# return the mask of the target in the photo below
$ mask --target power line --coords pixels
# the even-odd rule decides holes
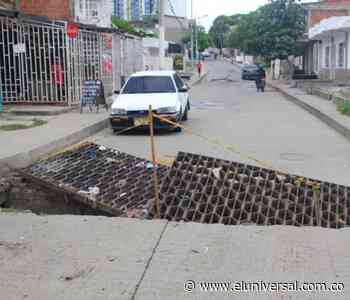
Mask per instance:
[[[171,11],[174,16],[182,29],[182,30],[187,31],[188,29],[184,25],[177,15],[176,14],[175,10],[171,1],[172,0],[168,0],[168,3]]]

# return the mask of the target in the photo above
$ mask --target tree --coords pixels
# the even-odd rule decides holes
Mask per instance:
[[[242,17],[238,25],[231,32],[228,39],[231,47],[238,48],[251,55],[263,57],[266,61],[270,61],[274,59],[286,59],[290,56],[298,54],[297,41],[304,33],[306,28],[304,10],[301,5],[294,0],[274,0],[268,4],[249,14]]]
[[[210,39],[217,48],[222,48],[226,46],[227,44],[228,37],[230,33],[232,28],[238,25],[243,15],[239,14],[235,15],[229,16],[220,16],[215,19],[211,28],[209,32],[209,37]]]
[[[204,27],[202,26],[196,26],[198,42],[198,45],[199,51],[203,51],[204,50],[210,46],[209,36]],[[186,35],[182,40],[183,43],[185,44],[189,44],[191,40],[191,34],[190,32],[186,34]],[[196,52],[196,49],[193,50]]]

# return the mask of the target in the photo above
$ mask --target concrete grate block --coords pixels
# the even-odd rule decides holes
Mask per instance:
[[[350,224],[350,187],[343,186],[332,183],[306,178],[300,181],[300,176],[292,175],[282,175],[273,170],[189,153],[180,152],[177,157],[171,169],[162,182],[161,189],[161,217],[173,221],[178,221],[208,223],[220,223],[228,225],[250,224],[269,225],[318,226],[332,228],[341,228]],[[310,183],[319,184],[319,188],[315,189]],[[151,206],[151,215],[155,214],[155,208]]]

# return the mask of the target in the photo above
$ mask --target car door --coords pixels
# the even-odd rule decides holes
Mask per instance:
[[[181,79],[177,74],[174,74],[174,80],[177,88],[179,100],[180,100],[183,109],[183,113],[185,110],[187,105],[188,97],[188,93],[186,92],[180,92],[180,89],[184,87],[185,84],[184,83]]]

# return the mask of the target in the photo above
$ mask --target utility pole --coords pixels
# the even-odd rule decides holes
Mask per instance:
[[[190,22],[191,36],[191,59],[193,65],[194,59],[194,29],[193,12],[193,1],[195,0],[191,0],[191,18]]]
[[[159,0],[159,66],[161,71],[163,68],[163,64],[164,52],[165,32],[164,24],[165,8],[165,0]]]
[[[197,20],[195,20],[195,43],[196,47],[195,45],[196,51],[196,59],[199,59],[199,55],[198,44],[198,31],[197,24]]]

